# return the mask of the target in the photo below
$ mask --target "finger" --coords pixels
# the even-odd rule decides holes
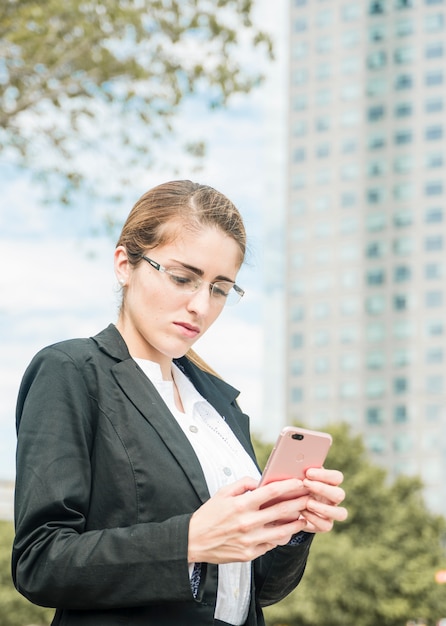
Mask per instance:
[[[316,481],[309,481],[304,478],[304,485],[308,490],[309,493],[317,499],[321,501],[325,501],[329,504],[339,505],[340,503],[344,501],[346,495],[344,490],[340,487],[329,485]]]
[[[308,498],[306,510],[303,514],[305,517],[308,511],[309,512],[323,518],[329,519],[335,521],[344,521],[347,519],[348,513],[347,509],[345,507],[335,506],[316,500],[310,497]]]
[[[344,478],[343,473],[337,470],[334,470],[322,468],[309,468],[306,473],[306,478],[312,480],[318,481],[334,486],[338,486],[343,482]]]

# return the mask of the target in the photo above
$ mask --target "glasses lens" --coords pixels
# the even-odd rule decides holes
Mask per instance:
[[[188,270],[181,268],[173,268],[166,271],[166,273],[169,277],[171,282],[176,288],[186,292],[194,293],[199,287],[201,283],[201,279],[194,273]]]
[[[218,281],[212,284],[212,296],[226,306],[231,306],[238,303],[243,294],[243,291],[232,283],[225,281]]]

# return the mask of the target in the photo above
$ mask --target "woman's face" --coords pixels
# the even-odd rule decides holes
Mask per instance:
[[[240,265],[240,249],[236,241],[217,228],[205,227],[197,233],[184,232],[171,243],[146,250],[146,256],[166,268],[176,267],[193,269],[203,280],[201,287],[195,293],[186,293],[177,288],[165,273],[159,271],[143,260],[135,267],[130,266],[124,246],[118,247],[115,252],[115,272],[118,279],[125,286],[123,305],[117,325],[133,357],[152,360],[169,369],[171,359],[181,357],[201,337],[221,313],[223,307],[221,302],[211,296],[208,283],[221,280],[235,281]]]

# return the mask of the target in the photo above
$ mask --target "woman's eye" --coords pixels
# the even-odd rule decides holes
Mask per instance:
[[[189,276],[185,276],[178,274],[170,274],[172,280],[175,284],[182,285],[189,285],[193,283],[193,279]]]

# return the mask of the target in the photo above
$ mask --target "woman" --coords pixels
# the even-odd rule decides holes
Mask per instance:
[[[178,180],[149,190],[134,206],[124,226],[115,253],[115,272],[123,293],[118,321],[93,338],[67,341],[45,348],[35,357],[26,371],[19,394],[17,413],[18,440],[16,498],[16,535],[13,553],[13,577],[18,590],[34,603],[57,608],[53,623],[66,626],[201,625],[226,624],[255,626],[264,624],[261,607],[280,600],[297,585],[303,573],[314,533],[330,530],[334,520],[345,519],[341,473],[322,469],[309,471],[304,483],[310,495],[296,497],[302,481],[286,480],[257,488],[259,474],[249,436],[248,419],[236,404],[237,391],[213,374],[190,349],[217,318],[225,305],[244,295],[235,281],[245,253],[245,232],[241,217],[232,203],[213,188]],[[287,501],[262,508],[264,504],[286,495]]]

